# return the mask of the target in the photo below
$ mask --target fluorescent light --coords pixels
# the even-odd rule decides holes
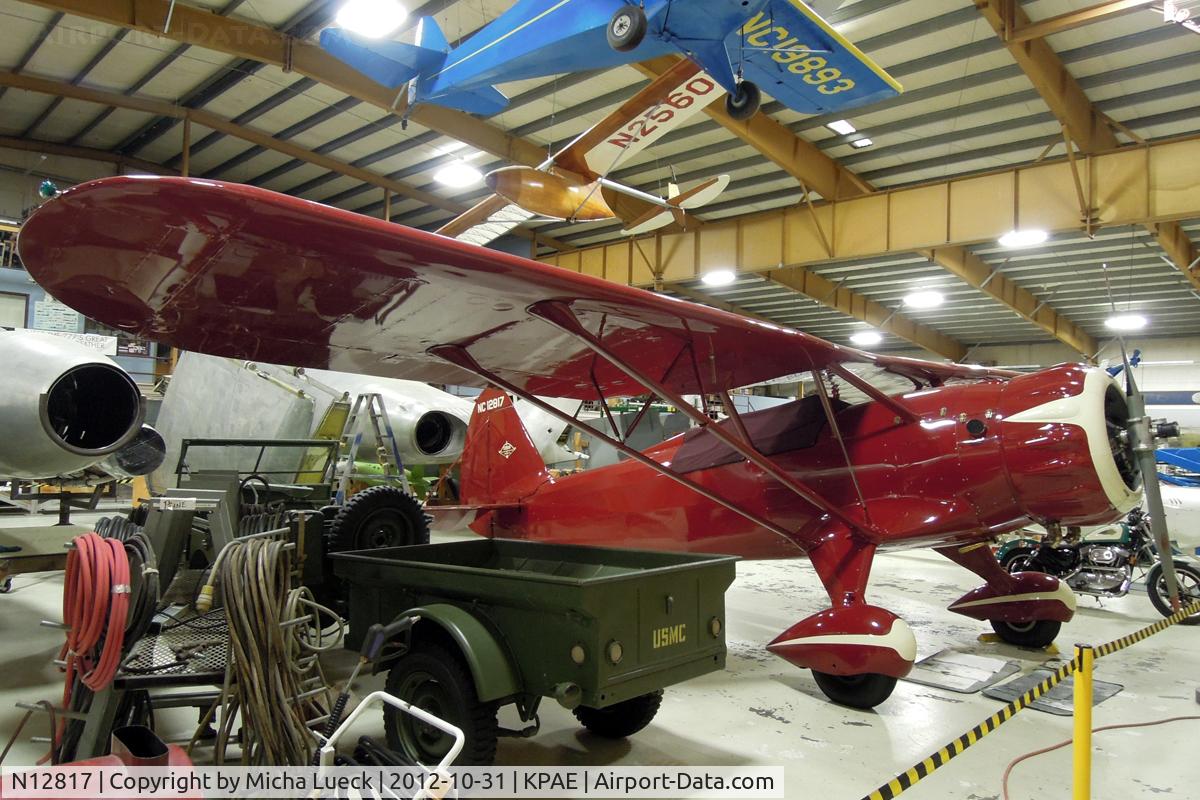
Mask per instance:
[[[5,224],[14,226],[18,226],[22,223],[20,221],[15,219],[4,217],[0,217],[0,224]]]
[[[850,340],[853,344],[861,346],[871,346],[880,344],[883,339],[882,335],[878,332],[873,330],[864,330],[856,333],[850,336]]]
[[[703,283],[709,286],[723,286],[728,285],[734,282],[736,278],[735,270],[722,268],[709,271],[700,276]]]
[[[452,188],[466,188],[479,182],[482,178],[481,172],[474,167],[462,161],[458,160],[445,165],[435,173],[434,178],[436,182]]]
[[[829,129],[841,135],[847,135],[856,132],[856,129],[853,124],[846,120],[836,120],[826,125]]]
[[[873,145],[873,140],[867,137],[863,137],[850,142],[851,146],[857,149],[862,149]]]
[[[347,0],[337,12],[336,21],[338,26],[356,34],[369,38],[380,38],[391,35],[404,22],[409,12],[395,0]]]
[[[903,301],[906,306],[918,309],[926,309],[935,308],[941,306],[944,300],[944,296],[940,292],[931,290],[925,290],[912,292],[905,296]]]
[[[1019,248],[1035,246],[1046,241],[1048,235],[1046,231],[1038,229],[1025,229],[1021,230],[1013,230],[1001,236],[997,242],[1002,246],[1008,248]]]
[[[1148,321],[1146,317],[1136,314],[1124,314],[1109,317],[1105,321],[1106,327],[1112,330],[1121,331],[1126,331],[1141,330],[1147,325]]]

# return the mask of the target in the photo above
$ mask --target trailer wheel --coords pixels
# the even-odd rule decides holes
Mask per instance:
[[[388,486],[375,486],[356,493],[341,507],[334,519],[330,533],[331,543],[330,552],[336,552],[424,544],[429,542],[428,520],[417,500],[396,487]]]
[[[454,762],[455,766],[488,766],[494,762],[498,734],[497,703],[478,701],[473,679],[459,656],[439,644],[417,641],[411,650],[394,664],[387,675],[386,689],[389,693],[462,729],[465,735],[464,748]],[[436,766],[451,748],[454,738],[397,709],[387,706],[384,713],[386,738],[389,747],[426,766]]]
[[[595,734],[607,738],[624,738],[634,734],[646,727],[653,720],[661,705],[664,690],[658,690],[600,709],[581,706],[573,710],[574,716],[586,729]]]

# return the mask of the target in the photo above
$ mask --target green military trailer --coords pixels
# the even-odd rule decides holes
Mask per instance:
[[[335,572],[349,587],[349,632],[346,647],[358,648],[371,625],[416,616],[388,665],[387,691],[464,729],[467,740],[457,765],[490,765],[499,735],[531,735],[537,730],[537,711],[542,697],[553,697],[594,734],[623,738],[647,726],[659,708],[664,687],[725,667],[724,593],[735,577],[735,557],[564,545],[500,539],[479,539],[335,554]],[[452,744],[448,736],[390,708],[384,716],[389,747],[410,759],[425,764],[436,763]],[[520,732],[499,730],[497,710],[511,702],[529,727]]]

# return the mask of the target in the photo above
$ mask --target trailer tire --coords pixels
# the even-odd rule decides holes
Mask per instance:
[[[460,656],[436,642],[418,642],[389,669],[385,688],[389,693],[459,727],[465,735],[465,744],[454,766],[489,766],[494,762],[498,735],[497,702],[479,702],[472,676]],[[384,714],[386,736],[389,748],[403,754],[413,761],[434,767],[454,743],[450,737],[420,722],[412,716],[387,705]]]
[[[616,739],[628,737],[644,729],[653,719],[661,705],[664,690],[660,690],[639,696],[600,709],[582,706],[573,710],[574,717],[588,730],[599,736]]]
[[[330,552],[337,552],[423,544],[429,543],[429,522],[419,502],[398,488],[390,486],[374,486],[359,492],[349,498],[334,517],[330,533]]]

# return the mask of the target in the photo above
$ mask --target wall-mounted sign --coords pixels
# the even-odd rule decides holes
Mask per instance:
[[[34,314],[33,327],[38,330],[51,331],[78,332],[82,318],[80,314],[67,306],[50,297],[34,302]]]
[[[117,354],[124,356],[150,357],[150,343],[142,340],[119,337],[117,344]]]

